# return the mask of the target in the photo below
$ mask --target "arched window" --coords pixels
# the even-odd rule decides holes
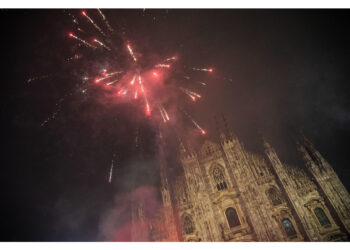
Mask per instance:
[[[214,167],[212,171],[213,178],[216,184],[218,191],[222,190],[227,189],[227,185],[225,180],[224,175],[220,168],[216,167]]]
[[[317,208],[314,209],[314,212],[318,220],[322,226],[326,226],[331,224],[328,218],[322,208],[317,207]]]
[[[290,237],[296,236],[297,233],[296,232],[292,223],[289,219],[286,218],[282,220],[282,221],[286,234]]]
[[[225,214],[230,227],[230,228],[235,227],[240,225],[240,223],[237,213],[235,209],[231,207],[230,207],[226,209]]]
[[[186,234],[192,234],[194,232],[194,228],[192,220],[190,217],[191,216],[185,216],[183,220],[183,224],[184,230]]]
[[[271,187],[268,191],[267,193],[270,200],[274,206],[276,206],[282,204],[282,200],[279,193],[275,187]]]

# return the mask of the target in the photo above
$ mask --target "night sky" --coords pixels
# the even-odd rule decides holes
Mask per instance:
[[[157,187],[160,181],[156,170],[158,142],[153,122],[143,118],[134,108],[124,104],[115,107],[102,101],[98,89],[91,99],[73,96],[62,104],[60,113],[44,127],[39,126],[54,111],[57,101],[70,91],[82,69],[64,60],[75,53],[73,43],[67,35],[72,29],[71,18],[61,10],[0,10],[2,75],[1,119],[2,123],[2,207],[2,228],[1,241],[90,241],[111,240],[106,234],[106,220],[114,219],[119,226],[128,220],[126,203],[131,192],[140,187]],[[112,26],[124,31],[145,52],[163,56],[176,53],[185,65],[214,67],[212,76],[204,75],[203,80],[209,84],[200,90],[203,96],[202,100],[195,105],[185,104],[190,112],[207,132],[206,138],[214,140],[217,135],[214,117],[224,115],[236,134],[250,151],[257,152],[261,149],[257,133],[261,130],[275,148],[284,162],[293,165],[300,164],[291,136],[292,131],[302,130],[334,168],[346,187],[350,190],[350,169],[348,165],[348,150],[350,146],[350,94],[349,79],[350,37],[349,33],[348,10],[145,10],[103,10]],[[189,144],[196,145],[205,139],[194,132],[193,124],[179,117],[181,137]],[[108,184],[109,171],[114,152],[118,160],[117,172],[113,177],[113,184]],[[179,168],[173,145],[167,145],[169,166]],[[27,83],[28,78],[49,74],[48,78]],[[140,144],[138,151],[134,147],[135,130],[139,134]],[[87,52],[85,56],[93,59],[101,55],[91,55]],[[88,10],[95,18],[96,10]],[[80,10],[71,10],[78,17]],[[95,67],[86,63],[84,68]]]

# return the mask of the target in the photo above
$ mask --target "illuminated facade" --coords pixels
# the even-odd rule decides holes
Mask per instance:
[[[302,136],[296,145],[304,163],[303,168],[290,166],[282,163],[273,147],[263,137],[264,154],[259,155],[248,152],[232,132],[226,129],[226,133],[220,132],[220,143],[215,143],[207,140],[198,151],[187,150],[181,142],[180,149],[180,154],[183,170],[183,174],[171,180],[165,173],[165,168],[161,168],[161,191],[164,208],[163,219],[167,221],[167,227],[157,230],[163,234],[154,234],[152,240],[157,241],[329,241],[349,241],[350,223],[350,197],[348,192],[333,169],[314,147],[311,142]]]

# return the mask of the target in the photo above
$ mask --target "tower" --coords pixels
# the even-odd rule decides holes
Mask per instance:
[[[287,195],[288,202],[290,205],[290,221],[297,226],[297,236],[296,240],[326,241],[335,240],[342,240],[346,238],[344,234],[341,230],[338,223],[333,218],[330,214],[330,211],[320,191],[317,186],[317,180],[315,181],[309,177],[308,173],[301,167],[288,166],[282,163],[273,147],[263,137],[263,142],[266,154],[276,175]]]
[[[303,135],[300,135],[301,139],[297,142],[297,146],[298,150],[301,155],[304,162],[306,168],[311,176],[317,183],[321,193],[324,195],[325,201],[330,207],[330,216],[334,215],[333,216],[337,223],[344,227],[349,235],[350,229],[350,196],[348,192],[342,183],[332,167],[324,158],[315,148],[313,144]]]

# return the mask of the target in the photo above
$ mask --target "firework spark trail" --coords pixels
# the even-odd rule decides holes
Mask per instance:
[[[170,68],[170,65],[168,64],[158,64],[153,67],[157,68]]]
[[[69,61],[77,60],[82,58],[82,56],[77,54],[74,54],[73,56],[66,59],[66,61],[70,62]]]
[[[141,85],[143,92],[142,90],[144,98],[146,105],[146,114],[149,115],[150,115],[151,112],[149,103],[147,97],[146,93],[143,89],[143,85]]]
[[[113,32],[113,30],[108,21],[102,12],[98,7],[97,9],[98,11],[101,16],[102,16],[103,20],[105,23],[110,32]]]
[[[57,105],[57,109],[46,119],[42,122],[40,126],[42,127],[46,125],[50,120],[54,120],[57,116],[58,114],[61,110],[61,106],[64,101],[65,101],[68,96],[72,96],[74,91],[75,90],[73,90],[68,93],[64,95],[59,99],[55,105],[56,107]],[[85,93],[85,92],[86,91],[82,92]]]
[[[76,36],[72,33],[69,33],[69,36],[81,42],[88,47],[96,49],[96,47],[84,40]]]
[[[136,78],[136,74],[135,74],[132,79],[130,83],[132,86],[134,83]]]
[[[163,61],[165,62],[175,60],[176,60],[176,59],[175,55],[174,57],[168,58]]]
[[[143,94],[146,105],[146,114],[149,115],[150,115],[151,112],[149,103],[146,95],[142,81],[141,75],[139,75],[139,83],[141,87],[141,91]]]
[[[137,60],[130,45],[131,44],[127,44],[127,46],[129,53],[135,62],[137,61]]]
[[[137,89],[135,90],[134,99],[136,99],[138,98],[138,90]]]
[[[207,84],[203,82],[199,81],[197,82],[204,86],[208,85]],[[189,80],[192,78],[188,76],[183,76],[185,79]]]
[[[142,82],[141,75],[138,76],[139,84],[142,85]]]
[[[121,71],[115,71],[117,72],[113,72],[105,75],[104,77],[98,78],[95,79],[95,83],[97,83],[104,80],[109,78],[117,74],[120,74],[124,72]]]
[[[77,27],[77,30],[80,32],[85,33],[85,31],[79,27]]]
[[[161,107],[165,116],[165,117],[169,122],[170,120],[170,119],[167,112],[163,106],[161,104]]]
[[[200,71],[213,72],[213,69],[212,68],[206,69],[208,68],[192,68],[192,70],[196,71]]]
[[[106,37],[106,35],[98,25],[86,14],[86,11],[82,11],[82,15],[84,15],[94,26],[97,30],[99,30],[100,33]]]
[[[110,82],[106,83],[106,85],[111,85],[119,81],[119,79],[115,79],[117,80],[114,80]]]
[[[158,105],[158,108],[163,119],[164,124],[166,121],[167,123],[167,119],[166,119],[162,109],[160,105]]]
[[[68,13],[66,14],[71,17],[74,24],[79,25],[79,24],[75,16],[69,12],[65,10],[63,10],[64,13]]]
[[[201,98],[201,95],[198,94],[190,90],[180,87],[179,88],[179,89],[189,96],[193,101],[196,101],[196,97]]]
[[[42,122],[40,126],[42,127],[46,125],[46,122],[47,124],[50,120],[54,120],[59,112],[61,111],[60,107],[58,107],[58,109],[51,115],[45,120]]]
[[[47,74],[47,75],[36,76],[28,79],[27,82],[28,83],[39,80],[45,79],[49,77],[50,75]]]
[[[194,119],[185,111],[182,112],[193,122],[193,123],[201,132],[204,136],[206,133],[206,131],[202,129]]]
[[[98,43],[99,45],[103,47],[109,51],[111,51],[111,49],[103,43],[95,38],[93,41]]]
[[[114,159],[112,159],[112,162],[110,170],[109,179],[109,183],[113,182],[112,181],[112,176],[114,164]]]

